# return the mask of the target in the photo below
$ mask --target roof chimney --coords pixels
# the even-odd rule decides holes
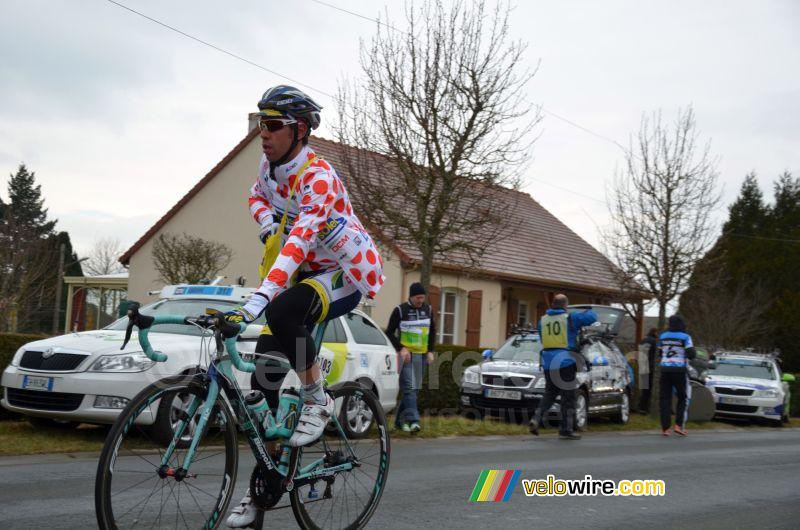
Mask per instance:
[[[254,129],[258,127],[259,115],[259,113],[249,113],[248,116],[248,128],[247,132],[249,133]]]

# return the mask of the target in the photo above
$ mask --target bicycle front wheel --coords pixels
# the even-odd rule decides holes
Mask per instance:
[[[238,457],[236,424],[226,404],[218,396],[199,441],[193,459],[185,476],[179,471],[185,464],[189,447],[187,443],[179,443],[170,457],[165,458],[169,442],[150,428],[161,401],[186,404],[184,410],[176,415],[181,419],[173,424],[175,429],[184,428],[184,437],[196,435],[197,421],[203,410],[208,391],[206,384],[200,376],[177,376],[159,381],[142,390],[122,412],[107,437],[98,465],[95,487],[95,504],[98,523],[101,529],[132,528],[217,528],[230,502],[236,477]]]
[[[290,499],[295,517],[301,527],[309,529],[349,529],[362,528],[370,519],[378,505],[386,483],[389,468],[390,442],[384,411],[374,394],[357,383],[346,383],[331,392],[334,399],[337,416],[321,438],[313,444],[296,450],[292,457],[297,485],[291,490]],[[359,425],[358,439],[348,438],[353,423]],[[369,422],[359,421],[365,417],[370,418]]]

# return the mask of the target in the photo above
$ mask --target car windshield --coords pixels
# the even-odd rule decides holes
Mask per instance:
[[[710,375],[737,377],[776,380],[774,369],[771,363],[758,361],[733,360],[727,359],[718,359],[715,369],[709,370]]]
[[[492,356],[492,360],[523,361],[528,361],[539,362],[539,356],[542,346],[538,335],[534,334],[525,334],[523,335],[516,335],[512,337],[495,352]]]
[[[199,316],[205,314],[207,310],[223,312],[229,311],[237,307],[238,303],[218,300],[188,299],[165,299],[140,308],[141,313],[149,316],[164,315]],[[194,326],[171,324],[165,324],[153,328],[153,332],[160,333],[168,333],[200,336],[200,330]],[[126,316],[103,328],[109,330],[126,330],[128,320]],[[263,314],[255,323],[264,324]]]

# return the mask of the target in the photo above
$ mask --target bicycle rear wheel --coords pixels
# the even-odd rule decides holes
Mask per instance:
[[[183,478],[176,471],[183,468],[189,444],[179,444],[166,466],[161,465],[168,444],[145,424],[151,423],[161,400],[187,403],[181,419],[175,426],[186,424],[185,434],[192,434],[203,408],[208,390],[200,376],[177,376],[159,381],[141,391],[122,412],[107,437],[98,465],[95,487],[95,506],[99,528],[217,528],[230,502],[237,471],[238,455],[236,424],[226,404],[218,397],[198,445],[187,475]],[[191,403],[196,400],[199,405],[191,418],[187,412]]]
[[[292,508],[296,519],[303,529],[342,529],[361,528],[368,522],[377,507],[383,492],[388,474],[390,455],[390,441],[384,412],[375,395],[356,383],[346,383],[331,392],[339,418],[353,410],[371,414],[372,421],[366,431],[361,433],[359,439],[348,439],[345,434],[348,430],[336,428],[332,419],[333,428],[327,429],[322,438],[313,444],[296,450],[293,454],[292,464],[296,466],[296,484],[290,494]],[[351,462],[352,469],[325,476],[325,470]],[[312,481],[303,481],[301,472],[316,473],[318,478]]]

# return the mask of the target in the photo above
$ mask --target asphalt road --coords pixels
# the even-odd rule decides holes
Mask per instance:
[[[578,442],[560,441],[550,434],[537,439],[530,437],[492,437],[394,441],[387,488],[370,527],[381,528],[435,527],[441,528],[532,527],[563,528],[690,527],[713,528],[798,528],[800,524],[800,429],[761,429],[703,432],[695,431],[687,439],[663,438],[651,433],[590,433]],[[96,456],[83,454],[0,458],[0,528],[94,528],[93,487]],[[509,502],[467,502],[482,469],[520,469],[522,479],[544,479],[549,473],[564,479],[577,479],[589,474],[598,479],[662,479],[666,485],[666,497],[526,497],[519,482]],[[289,508],[270,512],[271,518],[265,528],[291,528],[296,526]],[[236,500],[243,491],[253,457],[242,457]]]

